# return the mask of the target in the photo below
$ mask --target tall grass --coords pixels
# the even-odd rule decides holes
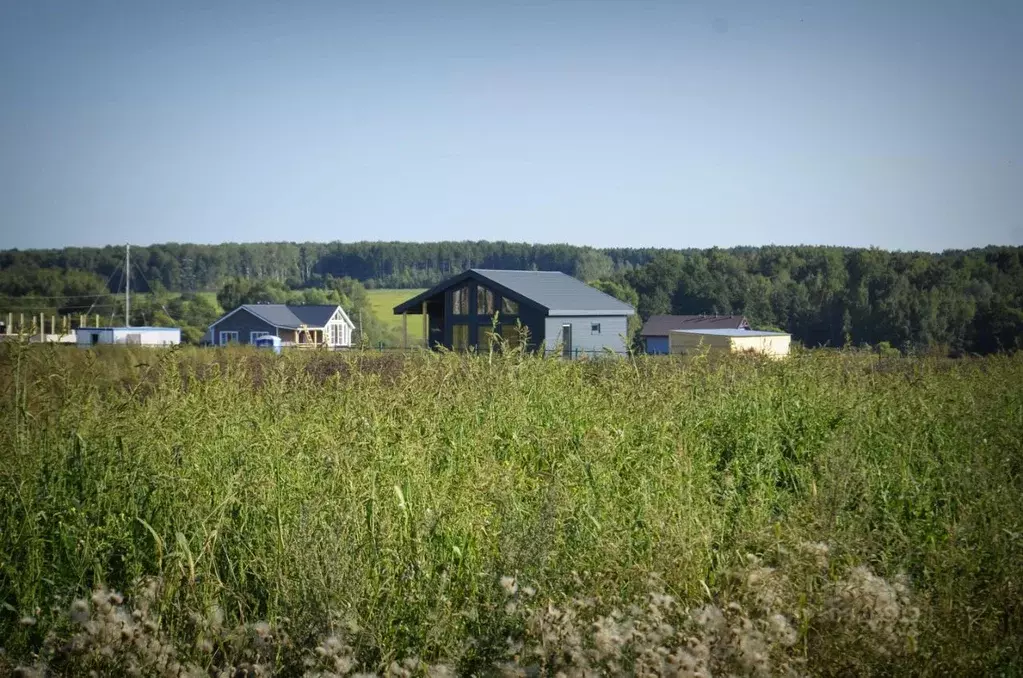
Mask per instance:
[[[91,351],[10,344],[0,348],[0,450],[0,636],[7,667],[45,662],[71,674],[105,658],[80,658],[118,618],[204,673],[245,663],[281,672],[418,671],[428,665],[467,673],[530,665],[552,672],[585,665],[598,672],[671,673],[642,659],[646,650],[706,647],[706,658],[731,657],[749,672],[967,674],[1019,671],[1023,645],[1023,453],[1023,356],[962,360],[868,358],[809,352],[786,361],[649,359],[570,362],[517,355],[266,354],[243,350]],[[773,664],[753,663],[755,631]],[[707,628],[734,634],[714,645]],[[792,628],[771,637],[778,616]],[[664,623],[672,632],[635,631]]]

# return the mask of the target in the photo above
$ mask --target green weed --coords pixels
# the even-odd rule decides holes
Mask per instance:
[[[0,348],[0,605],[1,671],[21,665],[65,674],[176,671],[343,675],[360,671],[394,675],[539,671],[552,674],[710,675],[977,674],[1018,672],[1023,651],[1023,478],[1019,431],[1023,429],[1023,356],[957,360],[800,352],[787,361],[634,359],[567,362],[507,352],[468,357],[451,354],[296,353],[279,356],[250,350],[96,351],[8,344]]]

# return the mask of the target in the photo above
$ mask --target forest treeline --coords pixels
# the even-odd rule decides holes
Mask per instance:
[[[615,249],[494,242],[446,242],[428,243],[364,242],[356,243],[275,243],[210,245],[166,244],[132,248],[132,288],[140,291],[185,293],[183,303],[200,298],[191,293],[214,290],[226,304],[260,300],[364,297],[364,287],[425,287],[466,268],[559,270],[578,277],[636,305],[642,318],[661,313],[743,313],[755,327],[783,329],[808,346],[889,345],[907,351],[935,348],[955,353],[985,353],[1023,348],[1023,247],[1000,247],[931,253],[828,247],[774,246],[700,250]],[[123,247],[0,251],[0,293],[8,308],[52,307],[64,312],[80,312],[106,294],[123,288],[124,251]],[[187,319],[164,313],[172,322],[204,321],[216,308]],[[111,308],[118,303],[115,297],[103,297],[102,303]]]

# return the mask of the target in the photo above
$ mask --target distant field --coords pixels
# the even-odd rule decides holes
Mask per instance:
[[[407,300],[424,291],[423,289],[372,289],[368,291],[373,313],[386,326],[395,330],[399,339],[401,335],[402,317],[393,314],[393,307]],[[409,317],[408,324],[409,341],[423,341],[422,323],[420,316]]]

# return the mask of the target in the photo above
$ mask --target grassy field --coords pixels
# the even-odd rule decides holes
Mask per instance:
[[[402,317],[394,315],[393,308],[397,305],[415,296],[425,290],[419,289],[370,289],[368,293],[371,306],[375,315],[387,328],[391,328],[399,341],[402,335]],[[409,316],[408,321],[408,334],[410,343],[421,343],[424,338],[422,328],[421,316]]]
[[[0,345],[0,448],[0,675],[19,664],[64,675],[348,675],[357,671],[391,675],[555,675],[1019,675],[1023,650],[1023,579],[1023,356],[950,361],[800,352],[787,361],[638,359],[571,363],[518,355],[269,354],[246,350],[92,351]]]

